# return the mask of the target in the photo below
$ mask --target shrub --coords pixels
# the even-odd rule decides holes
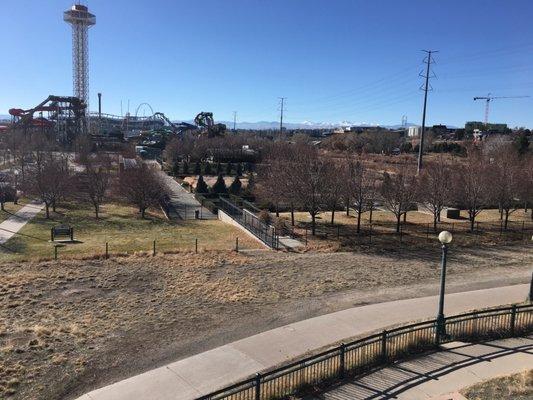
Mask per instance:
[[[220,173],[220,176],[219,174],[217,180],[215,183],[211,188],[211,193],[218,194],[226,194],[227,192],[227,188],[223,177]]]
[[[260,221],[266,224],[270,224],[272,222],[272,218],[270,213],[268,211],[264,210],[260,212],[258,217]]]
[[[241,194],[240,193],[242,187],[242,184],[238,176],[236,176],[229,188],[229,193],[235,195]]]
[[[207,185],[204,180],[202,175],[200,175],[197,182],[196,187],[196,193],[208,193],[209,191],[209,189]]]

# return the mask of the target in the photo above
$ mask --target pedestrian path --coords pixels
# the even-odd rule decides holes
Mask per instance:
[[[23,207],[10,217],[2,222],[0,225],[0,244],[4,244],[15,235],[25,226],[27,222],[34,218],[44,207],[44,204],[39,202],[34,201],[30,203]]]
[[[413,359],[396,363],[390,366],[338,384],[319,394],[303,397],[303,400],[377,400],[388,399],[411,400],[438,400],[464,399],[459,392],[463,388],[500,376],[509,375],[533,368],[533,336],[492,341],[477,344],[458,342],[453,342],[443,346],[439,351]]]
[[[393,325],[434,317],[437,310],[438,296],[431,296],[370,305],[353,308],[294,323],[258,334],[164,366],[93,391],[81,397],[80,400],[111,400],[140,399],[162,400],[173,399],[191,400],[252,376],[256,373],[269,369],[322,348],[358,336],[362,336]],[[451,294],[447,295],[445,311],[448,315],[456,314],[475,309],[479,309],[524,301],[528,294],[530,285],[526,284]]]

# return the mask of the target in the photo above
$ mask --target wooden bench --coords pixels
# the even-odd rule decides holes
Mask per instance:
[[[73,234],[74,232],[73,227],[71,227],[67,225],[58,225],[58,226],[51,228],[51,241],[55,241],[56,237],[61,236],[65,237],[69,237],[72,242],[74,239]]]

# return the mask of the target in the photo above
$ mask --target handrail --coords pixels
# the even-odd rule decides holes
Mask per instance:
[[[297,393],[300,386],[312,384],[316,385],[321,382],[342,379],[348,372],[353,375],[402,358],[406,354],[417,353],[450,341],[468,338],[472,340],[489,337],[510,337],[533,331],[533,304],[523,304],[476,311],[445,317],[445,326],[448,334],[444,337],[437,334],[435,319],[400,326],[337,346],[275,368],[198,398],[198,400],[242,399],[259,400],[284,397]]]

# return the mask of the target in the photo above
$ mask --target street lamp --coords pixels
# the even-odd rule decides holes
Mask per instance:
[[[452,241],[453,237],[451,233],[447,231],[443,231],[439,234],[438,238],[442,245],[441,277],[440,287],[439,308],[437,318],[437,324],[436,328],[437,332],[437,342],[440,342],[440,338],[446,336],[446,331],[444,313],[444,296],[445,290],[446,268],[447,254],[448,246]]]

